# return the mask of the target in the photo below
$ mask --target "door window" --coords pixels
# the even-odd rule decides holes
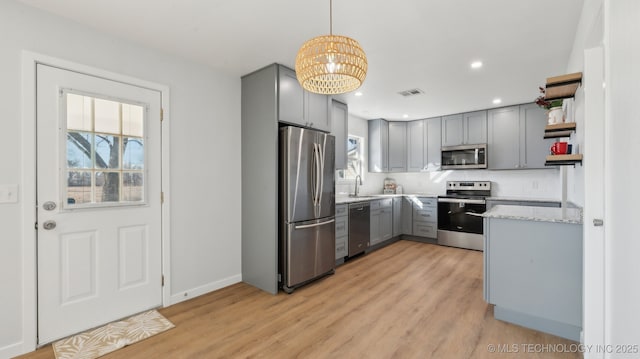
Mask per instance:
[[[66,193],[65,208],[69,208],[141,204],[145,204],[145,164],[144,133],[146,112],[144,105],[129,103],[63,90],[62,103],[63,117],[66,121],[64,134],[66,139],[64,186],[62,193]]]

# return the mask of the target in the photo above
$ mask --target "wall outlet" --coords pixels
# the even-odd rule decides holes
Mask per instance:
[[[16,184],[14,185],[0,185],[0,203],[17,203],[18,201],[18,185]]]

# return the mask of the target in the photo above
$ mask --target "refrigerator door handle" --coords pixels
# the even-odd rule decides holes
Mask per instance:
[[[309,228],[316,227],[332,223],[336,222],[335,221],[335,219],[331,219],[331,220],[319,223],[314,224],[304,225],[295,226],[295,229],[304,229]]]
[[[318,177],[320,184],[320,186],[318,186],[318,213],[321,209],[319,208],[322,204],[322,193],[324,190],[324,149],[318,143],[318,157],[320,160],[320,170],[318,173]],[[327,140],[327,136],[323,136],[325,137],[325,143]]]
[[[315,169],[315,185],[314,192],[315,190],[314,199],[314,206],[318,206],[320,201],[321,181],[322,176],[321,165],[320,149],[320,145],[314,142],[314,147]]]
[[[316,185],[317,177],[316,170],[317,166],[316,162],[317,158],[316,155],[316,147],[314,142],[313,147],[311,159],[311,193],[312,201],[315,208],[315,206],[317,201],[316,198]]]

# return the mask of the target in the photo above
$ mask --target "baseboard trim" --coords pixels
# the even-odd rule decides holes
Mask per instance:
[[[188,290],[179,292],[171,295],[170,300],[169,306],[200,296],[242,281],[242,277],[241,274],[238,274],[213,282]]]
[[[35,348],[25,348],[25,342],[19,342],[17,343],[8,345],[0,348],[0,358],[12,358],[24,354],[31,352],[35,350]]]

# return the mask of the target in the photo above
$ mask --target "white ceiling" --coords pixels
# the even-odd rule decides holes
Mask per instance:
[[[490,108],[494,98],[502,98],[501,106],[533,101],[546,77],[564,74],[584,0],[335,0],[333,6],[333,33],[356,38],[367,53],[369,69],[360,98],[348,93],[340,97],[349,104],[349,112],[364,118],[384,118],[400,121],[405,113],[409,120]],[[329,0],[224,0],[19,0],[24,3],[74,20],[105,32],[239,76],[276,62],[293,67],[298,48],[308,39],[329,32]],[[424,90],[426,94],[405,98],[396,93],[413,88]],[[479,59],[485,64],[480,70],[472,70],[469,63]]]

